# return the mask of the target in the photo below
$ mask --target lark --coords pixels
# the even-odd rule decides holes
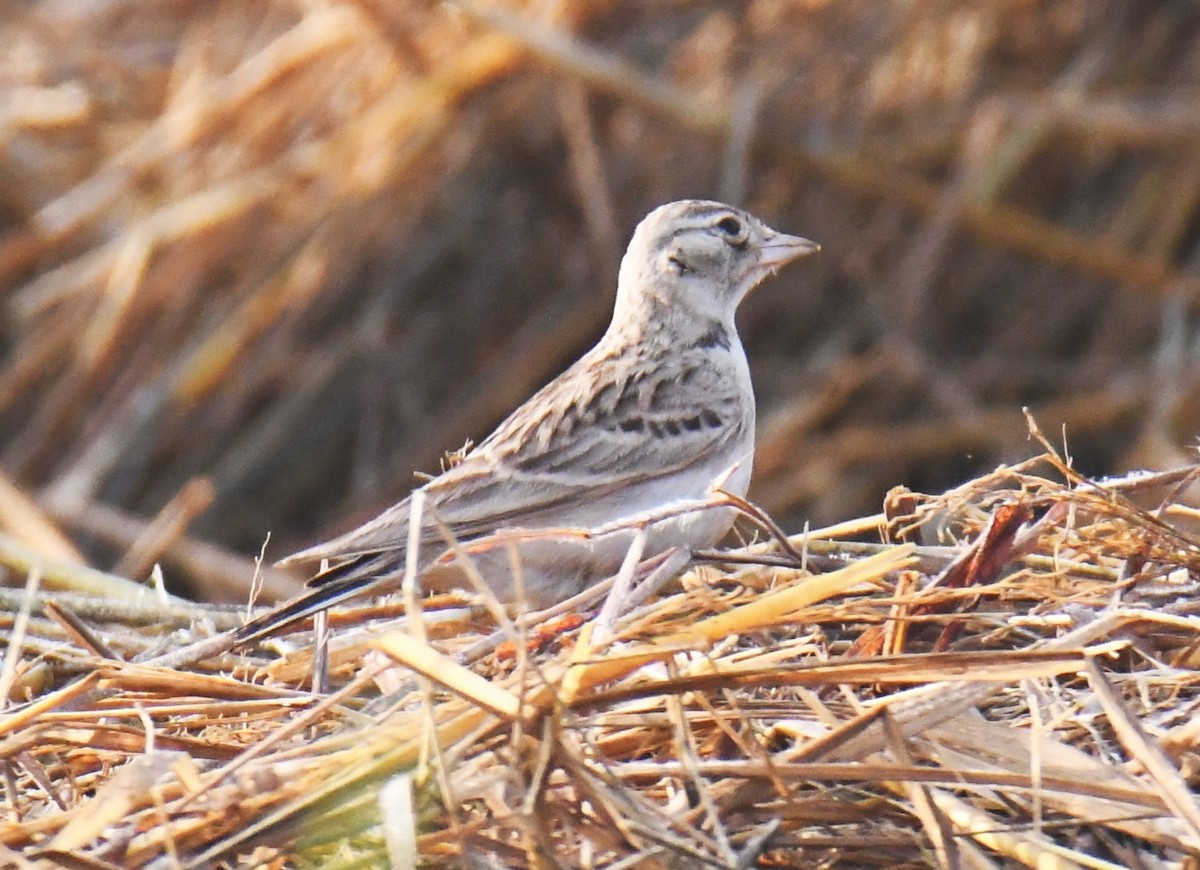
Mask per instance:
[[[468,586],[463,560],[469,560],[500,600],[542,607],[565,599],[617,571],[638,534],[646,559],[678,546],[694,549],[713,547],[731,528],[736,510],[712,501],[715,487],[742,497],[750,483],[755,437],[755,401],[747,359],[735,325],[736,309],[749,292],[781,266],[819,250],[817,243],[775,231],[744,210],[716,202],[685,199],[656,208],[637,226],[620,267],[614,313],[608,329],[595,347],[524,403],[458,463],[420,487],[424,506],[416,536],[422,589]],[[410,496],[349,533],[286,558],[281,564],[325,565],[300,597],[247,623],[237,634],[241,643],[256,639],[349,598],[394,589],[405,569],[413,502]]]

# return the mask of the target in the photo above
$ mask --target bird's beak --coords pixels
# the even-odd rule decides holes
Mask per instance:
[[[804,238],[776,232],[761,245],[759,267],[767,273],[773,272],[786,264],[819,251],[821,245]]]

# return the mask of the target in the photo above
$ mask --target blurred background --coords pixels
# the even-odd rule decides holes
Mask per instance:
[[[1200,9],[1192,0],[994,0],[989,3],[851,0],[508,2],[151,0],[0,0],[0,531],[41,552],[142,578],[160,561],[172,589],[216,600],[243,600],[251,563],[270,531],[269,560],[358,523],[410,491],[415,471],[436,472],[445,452],[476,439],[599,337],[610,313],[618,261],[634,224],[656,204],[687,196],[740,203],[779,229],[819,240],[824,251],[771,279],[743,306],[740,322],[761,404],[754,498],[790,530],[870,514],[895,484],[933,493],[1033,453],[1022,405],[1087,475],[1189,463],[1200,424],[1200,339],[1195,328],[1200,279]],[[293,580],[270,573],[267,591],[286,595]]]

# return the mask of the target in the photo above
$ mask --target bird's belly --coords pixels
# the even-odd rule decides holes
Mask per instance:
[[[706,464],[702,467],[685,469],[669,476],[624,486],[620,490],[599,498],[581,499],[572,506],[557,504],[553,511],[553,525],[596,529],[633,516],[657,512],[666,505],[684,502],[698,502],[712,498],[716,488],[743,497],[747,491],[751,473],[750,457],[738,456],[726,462]],[[530,526],[541,527],[551,523],[526,521]]]
[[[617,572],[640,531],[646,534],[642,558],[649,558],[675,547],[702,549],[715,545],[731,527],[736,516],[734,508],[702,504],[711,495],[714,483],[737,496],[745,495],[750,475],[749,461],[734,468],[724,481],[716,480],[711,470],[675,476],[667,487],[661,479],[626,489],[618,498],[599,499],[567,513],[558,511],[554,526],[507,529],[468,542],[463,548],[488,586],[501,601],[512,602],[523,598],[533,607],[545,607],[574,595],[590,585]],[[435,588],[471,586],[455,556],[446,553],[435,561],[426,574],[426,584]]]

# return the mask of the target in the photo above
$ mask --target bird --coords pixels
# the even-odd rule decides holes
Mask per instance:
[[[543,607],[566,599],[618,570],[640,529],[643,559],[680,547],[703,549],[717,544],[733,525],[736,509],[711,504],[714,487],[744,497],[752,474],[756,411],[748,361],[734,321],[738,306],[748,293],[783,265],[820,250],[818,243],[776,231],[741,208],[706,200],[681,200],[656,207],[637,225],[620,265],[612,321],[596,345],[519,407],[487,437],[439,475],[418,487],[424,494],[417,541],[422,590],[469,586],[461,559],[468,558],[500,601]],[[239,644],[251,643],[345,600],[395,589],[404,573],[414,503],[411,495],[354,530],[285,558],[279,565],[313,565],[317,571],[299,597],[245,623],[234,634]],[[460,547],[448,547],[446,531]]]

